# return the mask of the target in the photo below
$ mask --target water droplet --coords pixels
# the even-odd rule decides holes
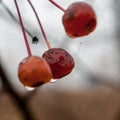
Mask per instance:
[[[31,87],[25,86],[26,90],[31,91],[35,90],[35,88]]]
[[[57,81],[55,79],[51,79],[50,83],[53,83]]]

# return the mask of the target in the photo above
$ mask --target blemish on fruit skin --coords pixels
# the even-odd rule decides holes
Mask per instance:
[[[87,21],[89,22],[85,25],[85,30],[87,31],[91,31],[94,27],[96,25],[96,21],[93,19],[91,20]]]
[[[25,63],[26,63],[26,62],[28,59],[28,57],[24,58],[20,63],[21,65]]]
[[[55,69],[54,72],[57,73],[59,72]]]
[[[72,20],[74,18],[75,14],[75,12],[73,11],[67,11],[66,14],[67,14],[66,17],[70,20]]]
[[[32,85],[31,87],[36,87],[40,86],[44,84],[44,82],[40,81],[42,82],[38,82]]]

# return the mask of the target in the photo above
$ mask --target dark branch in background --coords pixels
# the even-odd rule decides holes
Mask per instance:
[[[3,88],[4,89],[7,91],[14,100],[17,106],[23,115],[23,116],[25,119],[26,120],[34,120],[32,115],[27,105],[27,101],[26,100],[28,99],[25,99],[19,96],[18,94],[13,88],[5,74],[3,69],[1,65],[0,66],[0,74],[2,82]]]
[[[10,10],[2,1],[3,0],[0,0],[0,3],[2,6],[10,16],[18,25],[19,23],[19,21],[18,20]],[[37,43],[39,41],[37,37],[32,35],[29,31],[29,30],[25,28],[26,33],[32,38],[32,43]]]

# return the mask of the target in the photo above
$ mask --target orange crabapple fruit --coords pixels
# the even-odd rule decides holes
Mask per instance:
[[[93,31],[95,30],[97,22],[96,17],[96,15],[92,7],[93,6],[91,6],[88,4],[84,2],[76,2],[74,3],[73,3],[69,6],[68,7],[65,11],[65,12],[62,18],[62,22],[66,33],[68,36],[72,38],[85,36],[89,34]]]
[[[64,49],[58,48],[52,48],[47,51],[45,52],[44,53],[42,56],[48,63],[51,69],[53,77],[53,79],[59,79],[65,76],[71,72],[74,67],[74,60],[70,54],[66,51]]]
[[[48,64],[45,59],[42,58],[37,56],[29,56],[31,57],[27,57],[20,62],[18,69],[18,75],[19,79],[24,86],[33,87],[37,87],[41,85],[50,81],[52,77],[52,73],[50,68]]]

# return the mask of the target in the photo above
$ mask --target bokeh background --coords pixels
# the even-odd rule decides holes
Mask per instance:
[[[66,120],[83,120],[98,120],[98,118],[104,120],[119,120],[120,118],[115,119],[109,115],[112,114],[114,117],[116,114],[116,107],[112,112],[108,113],[108,118],[106,117],[100,118],[102,111],[106,111],[111,110],[113,106],[118,106],[117,110],[120,111],[119,105],[120,106],[118,98],[120,97],[120,94],[116,97],[116,91],[110,89],[112,88],[119,89],[120,79],[120,19],[120,2],[117,0],[81,0],[88,3],[94,8],[97,16],[97,26],[95,31],[88,36],[72,39],[68,37],[65,33],[62,23],[62,16],[64,13],[58,9],[47,0],[31,0],[37,11],[40,18],[46,34],[49,41],[52,47],[58,47],[63,48],[69,52],[74,58],[75,62],[75,67],[72,73],[61,79],[53,83],[49,83],[39,88],[38,89],[30,103],[31,108],[37,116],[34,120],[47,120],[46,113],[48,116],[49,120],[52,119],[52,115],[55,111],[56,117],[52,120],[57,120],[61,119]],[[28,91],[19,81],[17,75],[18,64],[19,64],[21,60],[27,56],[27,53],[22,33],[20,26],[8,13],[5,8],[6,7],[11,11],[14,16],[18,19],[17,12],[13,0],[0,0],[0,64],[2,67],[7,78],[18,95],[22,96],[32,92]],[[33,55],[42,56],[43,52],[47,50],[47,47],[45,43],[34,14],[32,10],[26,0],[17,0],[19,5],[23,20],[25,28],[29,30],[32,36],[37,36],[39,40],[38,44],[32,44],[32,37],[28,35],[29,42]],[[9,101],[4,104],[9,103],[10,99],[6,94],[2,92],[3,86],[2,80],[0,80],[0,97],[1,101]],[[54,0],[59,4],[65,9],[72,3],[77,1],[75,0]],[[95,115],[94,111],[99,109],[99,106],[95,107],[95,108],[91,113],[92,105],[94,109],[93,101],[96,101],[96,103],[101,105],[100,101],[103,101],[102,107],[98,113],[96,113],[99,117],[90,117]],[[91,114],[88,119],[85,117],[87,113]],[[113,99],[107,105],[105,104],[110,100],[108,99]],[[2,106],[0,112],[5,111]],[[0,120],[7,120],[7,118],[2,117],[4,118]],[[102,86],[98,86],[99,83],[102,83]],[[116,101],[116,105],[112,104]],[[83,108],[79,107],[83,104]],[[88,108],[88,112],[84,112]],[[83,103],[85,99],[87,102]],[[110,93],[114,91],[115,93]],[[83,117],[80,115],[83,114]],[[97,91],[96,93],[93,91]],[[100,94],[100,96],[96,95]],[[90,107],[88,107],[90,103]],[[51,106],[55,106],[52,108]],[[41,116],[40,111],[42,114]],[[76,101],[73,100],[76,99]]]

